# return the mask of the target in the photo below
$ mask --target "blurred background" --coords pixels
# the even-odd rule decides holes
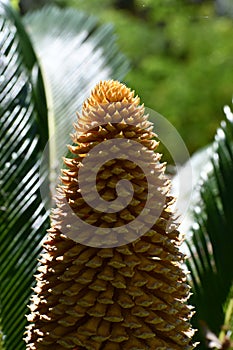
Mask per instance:
[[[123,80],[127,85],[136,90],[145,106],[155,110],[167,118],[177,129],[183,138],[191,154],[208,143],[212,140],[217,126],[223,117],[223,106],[231,102],[233,90],[232,84],[233,68],[233,0],[100,0],[92,0],[88,1],[82,0],[21,0],[18,4],[22,13],[47,4],[55,4],[63,8],[70,6],[96,16],[99,23],[113,23],[119,48],[131,62],[130,70]],[[16,6],[18,2],[13,0]]]

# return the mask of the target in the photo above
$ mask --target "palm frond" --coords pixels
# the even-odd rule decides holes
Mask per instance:
[[[55,169],[56,174],[52,176],[57,179],[62,163],[62,156],[67,153],[66,143],[70,143],[69,134],[73,131],[72,126],[76,119],[76,112],[80,111],[82,103],[88,96],[92,87],[101,80],[105,80],[109,78],[121,80],[126,73],[129,67],[129,62],[119,51],[116,45],[112,26],[110,24],[98,26],[97,18],[88,15],[72,8],[63,9],[48,6],[39,11],[36,11],[26,15],[24,21],[29,33],[40,61],[46,85],[46,89],[49,107],[49,120],[51,167],[51,175]]]
[[[211,158],[212,170],[203,175],[200,185],[200,201],[193,210],[194,222],[192,230],[192,238],[187,241],[190,256],[187,261],[187,265],[191,273],[191,282],[193,286],[193,292],[192,301],[196,308],[196,326],[200,327],[199,321],[204,321],[215,334],[219,334],[221,327],[224,323],[224,306],[231,288],[233,280],[233,226],[232,222],[233,208],[233,188],[232,184],[233,164],[233,115],[228,107],[225,107],[226,119],[221,123],[221,127],[218,129],[213,146],[213,152]]]
[[[33,272],[36,266],[36,259],[40,250],[40,242],[44,235],[45,230],[48,224],[48,216],[41,202],[39,190],[39,172],[40,159],[48,133],[47,123],[43,123],[47,115],[41,115],[41,111],[38,107],[36,96],[40,95],[40,103],[46,108],[46,101],[43,97],[43,87],[40,77],[40,73],[32,47],[28,38],[21,25],[18,17],[8,6],[0,2],[0,40],[1,52],[0,75],[1,79],[0,92],[1,107],[0,112],[1,127],[0,132],[1,145],[0,172],[1,193],[0,200],[0,245],[1,249],[0,258],[0,269],[1,289],[0,293],[1,319],[5,348],[21,350],[25,348],[22,337],[26,321],[24,316],[33,280]],[[38,72],[33,82],[32,76],[33,72]],[[43,126],[43,137],[39,134]]]

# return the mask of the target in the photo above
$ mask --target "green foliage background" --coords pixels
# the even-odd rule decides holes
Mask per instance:
[[[107,0],[101,0],[101,8],[98,0],[87,1],[79,0],[53,0],[60,6],[72,6],[97,15],[101,22],[113,22],[118,38],[119,47],[131,60],[131,69],[124,81],[137,92],[146,106],[157,111],[171,121],[183,138],[190,152],[192,153],[212,140],[217,126],[223,117],[222,106],[229,104],[232,96],[232,82],[231,78],[233,69],[233,18],[218,15],[214,1],[162,0],[119,1]],[[123,9],[124,4],[128,3],[129,9]]]

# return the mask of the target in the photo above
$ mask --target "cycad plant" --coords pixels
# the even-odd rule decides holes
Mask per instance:
[[[26,348],[23,339],[26,321],[25,315],[31,292],[38,256],[41,250],[41,243],[49,226],[48,211],[43,205],[50,201],[50,186],[54,186],[49,175],[56,166],[56,161],[69,139],[69,134],[72,130],[72,124],[75,119],[75,111],[79,109],[89,90],[97,81],[111,77],[122,79],[128,68],[128,62],[115,45],[115,40],[112,28],[108,25],[100,26],[96,18],[72,9],[61,10],[55,7],[47,7],[37,12],[26,15],[23,19],[13,11],[7,1],[0,1],[0,167],[0,319],[4,348],[8,350],[22,350]],[[43,167],[39,167],[48,139],[60,140],[56,143],[50,142],[47,147],[49,156],[44,158]],[[45,195],[43,202],[40,193],[40,185],[43,186]]]
[[[181,238],[170,207],[174,199],[168,194],[169,184],[164,173],[164,165],[159,162],[160,156],[156,151],[157,143],[151,130],[151,124],[144,113],[144,107],[139,104],[139,98],[134,96],[134,92],[121,83],[112,80],[99,83],[94,89],[90,97],[84,102],[82,112],[78,119],[73,137],[74,145],[69,147],[73,157],[64,159],[67,169],[63,170],[62,185],[57,191],[57,206],[52,215],[51,227],[43,246],[45,250],[36,276],[37,282],[30,307],[31,312],[28,318],[30,322],[26,335],[27,349],[65,349],[114,350],[125,349],[144,350],[193,349],[192,338],[193,332],[189,321],[193,310],[185,303],[189,295],[189,288],[186,282],[186,276],[181,266],[184,256],[179,250]],[[133,197],[127,207],[115,212],[106,213],[90,205],[84,200],[79,175],[83,166],[86,180],[87,190],[93,204],[97,202],[92,194],[94,190],[89,184],[88,180],[92,175],[98,159],[91,160],[91,165],[86,171],[84,162],[95,148],[108,140],[113,140],[112,150],[119,148],[119,140],[123,142],[120,158],[108,159],[98,170],[96,178],[96,188],[101,198],[110,205],[118,197],[117,182],[130,179],[134,190]],[[153,190],[153,201],[133,230],[128,229],[128,224],[134,221],[145,209],[148,199],[152,194]],[[146,167],[150,169],[148,177],[138,164],[142,156]],[[100,157],[108,153],[106,148],[96,154]],[[140,147],[140,153],[134,143],[132,148],[130,142],[136,142]],[[124,153],[130,154],[130,159],[124,159]],[[80,219],[86,226],[80,225]],[[152,183],[152,188],[147,184]],[[145,226],[146,232],[142,233]]]

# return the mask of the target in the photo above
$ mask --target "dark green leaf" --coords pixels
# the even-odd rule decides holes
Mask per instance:
[[[227,109],[227,117],[217,132],[213,146],[213,153],[211,157],[212,171],[204,175],[200,188],[200,201],[193,213],[194,221],[192,232],[192,237],[188,242],[188,247],[190,254],[187,265],[191,273],[191,281],[194,293],[191,299],[196,308],[197,313],[194,319],[197,327],[201,328],[200,321],[204,321],[208,328],[218,336],[225,320],[224,307],[233,282],[233,256],[232,252],[233,242],[233,226],[232,222],[233,212],[233,188],[232,184],[233,164],[233,116],[229,109]],[[204,343],[199,349],[205,349]]]

